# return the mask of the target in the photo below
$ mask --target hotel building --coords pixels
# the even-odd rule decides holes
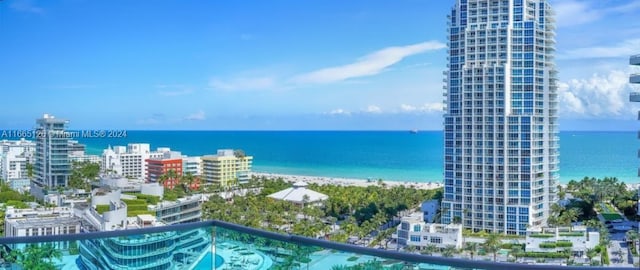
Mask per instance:
[[[547,0],[458,0],[448,17],[448,69],[445,73],[444,154],[444,196],[442,204],[442,223],[460,223],[466,229],[525,235],[527,227],[545,225],[551,206],[557,199],[556,190],[558,183],[558,113],[557,74],[554,63],[554,14]]]
[[[178,152],[167,152],[161,157],[152,158],[145,160],[146,166],[147,182],[159,182],[163,175],[171,171],[175,172],[175,178],[166,179],[162,186],[172,189],[178,184],[179,179],[183,174],[183,162],[181,154]]]
[[[145,160],[150,159],[150,145],[143,143],[132,143],[125,146],[120,146],[110,147],[104,150],[102,156],[102,170],[115,173],[127,177],[137,179],[146,179],[147,175],[146,174]]]
[[[68,140],[69,134],[66,130],[68,122],[67,120],[55,118],[53,115],[44,114],[42,118],[36,120],[37,127],[35,131],[36,137],[36,151],[34,169],[34,183],[39,186],[51,188],[61,186],[67,186],[70,175],[71,167],[68,152],[69,145]]]
[[[630,84],[640,86],[640,72],[636,72],[638,73],[632,73],[630,76],[629,80]],[[637,67],[640,67],[640,54],[635,55],[631,56],[629,61],[630,65]],[[640,102],[640,91],[635,91],[630,94],[630,101],[633,102]],[[638,215],[640,215],[640,200],[639,198],[638,204]],[[640,110],[638,113],[638,120],[640,120]],[[638,169],[638,176],[640,176],[640,169]],[[640,189],[639,187],[638,192],[639,197],[640,197]],[[640,157],[640,149],[638,152],[638,157]],[[638,136],[640,139],[640,133],[639,131]],[[640,89],[640,88],[636,88],[636,89]]]
[[[12,141],[5,140],[0,141],[0,179],[8,181],[19,179],[24,179],[28,178],[27,164],[33,163],[35,148],[35,143],[24,139]]]
[[[232,183],[237,180],[238,183],[248,183],[252,164],[253,156],[236,155],[235,150],[225,149],[223,150],[218,150],[216,155],[211,155],[202,157],[203,167],[203,177],[206,182],[211,183],[217,183],[224,186]]]
[[[182,157],[183,163],[183,173],[186,174],[190,173],[195,176],[199,176],[202,175],[202,161],[201,157],[196,156],[194,157],[189,157],[185,155],[185,156]]]

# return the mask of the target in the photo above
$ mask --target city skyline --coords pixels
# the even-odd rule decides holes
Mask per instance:
[[[199,1],[184,3],[160,1],[151,6],[135,3],[117,5],[76,0],[54,2],[14,0],[0,2],[0,57],[7,59],[0,66],[0,88],[9,90],[4,93],[4,100],[20,100],[5,104],[6,113],[0,117],[0,126],[5,129],[31,128],[35,118],[46,112],[71,121],[69,129],[190,129],[209,130],[232,129],[347,129],[386,130],[420,129],[441,130],[442,73],[446,68],[446,17],[453,1],[404,1],[392,4],[384,1],[356,1],[332,5],[325,2],[298,3],[286,1],[248,5]],[[637,125],[633,106],[627,101],[630,90],[628,58],[639,45],[640,23],[630,19],[640,14],[640,3],[632,1],[590,1],[550,0],[557,14],[557,60],[560,82],[560,130],[634,130]]]

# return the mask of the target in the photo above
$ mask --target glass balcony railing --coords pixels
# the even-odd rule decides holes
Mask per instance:
[[[252,270],[275,269],[306,269],[310,270],[347,269],[517,269],[597,269],[597,267],[571,267],[555,265],[533,265],[429,256],[411,253],[369,248],[291,235],[279,234],[219,221],[203,221],[176,225],[117,231],[85,233],[66,235],[0,238],[0,269],[190,269],[194,270],[211,269],[247,269]],[[626,268],[607,267],[606,269],[630,269]]]

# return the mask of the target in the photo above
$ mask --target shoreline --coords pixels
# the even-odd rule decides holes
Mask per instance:
[[[252,176],[274,178],[282,178],[285,182],[294,183],[300,181],[322,185],[354,186],[362,187],[373,186],[378,186],[378,180],[370,181],[363,179],[334,177],[312,176],[284,174],[263,172],[253,172],[249,174]],[[382,182],[389,187],[403,186],[408,187],[428,190],[443,187],[443,184],[438,182],[426,182],[404,181],[397,181],[383,180]]]

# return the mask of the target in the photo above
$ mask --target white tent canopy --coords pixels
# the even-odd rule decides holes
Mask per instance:
[[[305,194],[308,198],[307,203],[312,203],[327,200],[328,196],[324,194],[305,188],[307,187],[307,183],[300,181],[293,184],[293,187],[288,188],[284,190],[268,195],[268,197],[279,200],[283,200],[295,203],[300,204],[304,203]]]

